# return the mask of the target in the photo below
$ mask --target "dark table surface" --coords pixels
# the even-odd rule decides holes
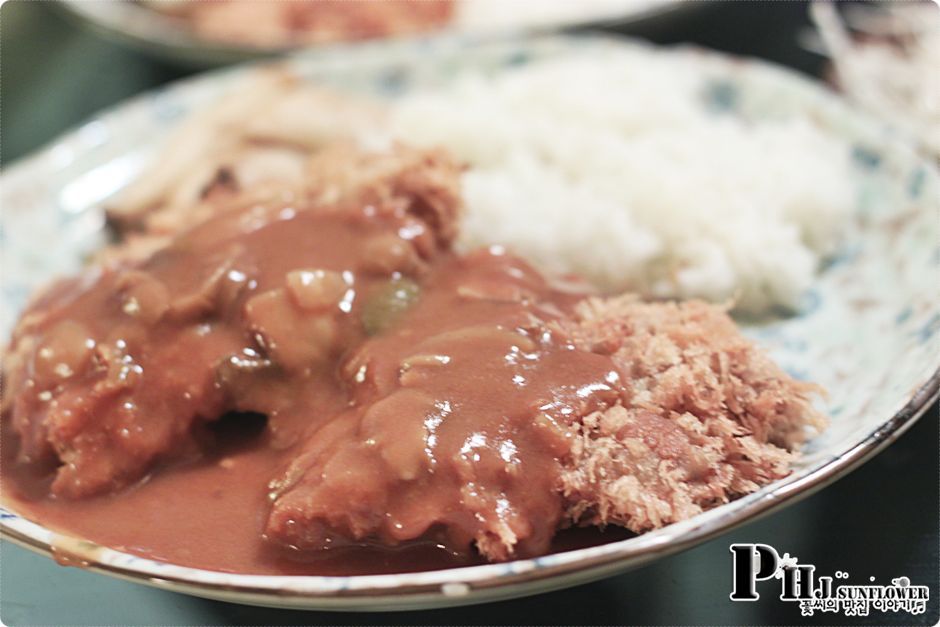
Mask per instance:
[[[938,406],[934,406],[897,442],[855,472],[805,500],[685,552],[622,575],[572,589],[511,601],[455,609],[391,614],[326,613],[272,610],[215,602],[162,591],[59,565],[5,542],[0,547],[0,618],[5,625],[47,625],[478,624],[787,624],[936,624],[940,618],[940,541],[940,478]],[[0,7],[0,158],[4,164],[30,152],[96,112],[134,94],[191,73],[117,45],[69,19],[51,3],[16,0]],[[795,605],[783,603],[767,592],[757,603],[733,603],[728,599],[731,583],[731,542],[764,542],[814,565],[825,575],[840,569],[860,578],[874,576],[881,584],[901,575],[930,588],[928,612],[919,616],[874,611],[866,619],[830,614],[804,619]],[[800,2],[720,2],[649,24],[617,29],[662,43],[690,42],[738,54],[763,57],[817,76],[822,71],[822,60],[796,46],[796,33],[807,24],[806,5]]]

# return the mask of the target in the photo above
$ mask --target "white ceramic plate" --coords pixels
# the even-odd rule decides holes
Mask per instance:
[[[265,47],[235,44],[201,38],[191,32],[180,22],[140,4],[126,0],[98,2],[83,0],[60,0],[60,4],[70,13],[105,34],[166,59],[200,67],[211,67],[289,51],[301,47],[296,45]],[[476,17],[455,23],[443,29],[426,33],[422,37],[446,37],[479,38],[502,36],[516,36],[562,29],[617,25],[641,27],[647,22],[659,21],[677,13],[705,8],[705,3],[685,2],[678,0],[598,0],[581,3],[578,11],[571,11],[571,1],[554,0],[553,8],[543,6],[538,10],[519,10],[519,6],[527,4],[527,0],[509,0],[500,4],[499,0],[483,0],[500,9],[503,15],[497,24],[496,15]],[[506,7],[514,3],[516,8],[506,14]],[[473,2],[478,0],[458,0]]]
[[[797,316],[745,327],[791,374],[823,384],[830,392],[823,409],[833,418],[830,430],[810,443],[792,475],[757,492],[682,523],[624,541],[526,560],[425,573],[345,577],[236,575],[182,567],[141,558],[57,534],[9,510],[0,510],[2,536],[47,554],[53,545],[97,570],[152,585],[229,601],[275,606],[332,609],[414,608],[473,602],[538,592],[582,583],[682,550],[824,486],[892,441],[918,417],[937,392],[940,348],[940,300],[936,297],[940,262],[940,178],[936,169],[880,125],[850,109],[821,87],[783,69],[694,50],[667,51],[699,66],[703,78],[702,107],[713,107],[708,94],[734,92],[733,106],[717,114],[745,116],[754,122],[781,116],[804,116],[845,138],[858,172],[858,215],[841,252],[824,267]],[[74,271],[84,256],[104,241],[101,202],[133,177],[161,137],[189,111],[213,99],[245,70],[236,68],[180,83],[139,97],[91,121],[35,155],[7,169],[0,180],[2,267],[0,330],[6,335],[29,292],[55,274]],[[290,64],[308,78],[384,97],[444,81],[461,67],[497,72],[508,65],[589,46],[599,63],[623,42],[597,38],[552,37],[520,43],[468,47],[453,41],[365,45],[296,57]]]

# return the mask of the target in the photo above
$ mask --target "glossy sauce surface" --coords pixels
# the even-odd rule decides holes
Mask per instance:
[[[556,479],[576,422],[582,415],[613,403],[621,393],[620,376],[609,357],[575,349],[554,325],[577,298],[555,289],[523,262],[495,248],[457,258],[435,237],[434,226],[398,207],[325,208],[273,204],[230,211],[183,235],[144,263],[98,271],[58,285],[32,304],[14,336],[4,374],[3,493],[16,509],[47,525],[122,550],[179,564],[233,572],[345,574],[415,570],[451,566],[539,554],[585,539],[572,532],[551,544],[563,517]]]

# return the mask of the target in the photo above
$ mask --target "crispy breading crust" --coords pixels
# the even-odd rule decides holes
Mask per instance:
[[[682,303],[643,303],[630,296],[608,299],[588,299],[577,306],[575,320],[563,326],[580,348],[610,353],[621,370],[628,396],[620,405],[583,417],[571,453],[565,461],[561,488],[572,524],[617,524],[639,533],[684,519],[787,475],[797,446],[826,425],[826,419],[811,406],[810,397],[819,390],[817,386],[796,381],[780,369],[759,348],[742,335],[722,308],[697,301]]]

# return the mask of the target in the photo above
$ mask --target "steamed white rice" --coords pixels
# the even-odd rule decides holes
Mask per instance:
[[[395,133],[411,143],[445,146],[472,165],[462,179],[468,208],[460,244],[465,248],[494,243],[506,245],[552,274],[574,272],[611,291],[635,290],[656,297],[702,297],[716,302],[734,299],[739,310],[758,312],[773,306],[795,307],[825,255],[832,253],[850,217],[854,198],[849,146],[804,118],[787,118],[756,122],[708,107],[704,96],[714,78],[683,55],[628,48],[600,64],[588,54],[538,62],[493,76],[459,75],[447,89],[405,97],[393,113]]]

